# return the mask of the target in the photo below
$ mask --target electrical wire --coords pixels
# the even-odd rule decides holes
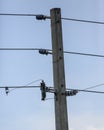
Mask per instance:
[[[80,19],[68,18],[62,18],[63,20],[67,20],[77,22],[90,23],[95,24],[99,24],[103,25],[104,23],[104,22],[95,21],[87,20]]]
[[[52,50],[51,49],[47,49],[33,48],[0,48],[0,51],[32,51],[37,50],[37,51],[42,50],[51,51],[47,54],[52,54]],[[64,51],[62,52],[68,54],[79,55],[86,56],[95,57],[104,58],[104,55],[92,54],[86,53],[76,52],[68,51]]]
[[[0,51],[31,51],[38,50],[38,51],[42,49],[40,48],[0,48]],[[53,51],[50,49],[44,49],[42,50]]]
[[[102,86],[104,86],[104,83],[100,84],[99,84],[89,87],[88,87],[82,90],[86,90],[96,88]]]
[[[1,86],[0,89],[1,89],[5,88],[3,89],[7,88],[11,89],[9,88],[15,88],[13,89],[17,88],[15,89],[19,88],[17,89],[24,88],[40,88],[40,86]],[[104,92],[102,91],[94,91],[82,89],[72,89],[66,88],[66,90],[71,90],[69,91],[74,90],[75,90],[79,92],[86,92],[93,93],[104,94]],[[91,88],[91,87],[90,86],[90,88]]]
[[[88,87],[84,89],[66,89],[69,90],[77,90],[79,92],[86,92],[95,93],[104,94],[104,92],[102,91],[91,91],[88,89],[98,88],[96,87],[104,86],[104,83],[100,84],[99,84],[89,87]]]
[[[42,79],[38,79],[36,80],[31,82],[25,85],[26,86],[28,86],[39,81],[42,81]]]
[[[36,16],[36,17],[40,15],[43,16],[48,19],[50,19],[50,17],[45,15],[39,14],[39,15],[37,14],[25,14],[13,13],[0,13],[1,16],[23,16],[27,17],[27,16],[31,17]]]
[[[93,93],[104,94],[104,92],[102,91],[94,91],[88,90],[76,89],[68,89],[68,88],[65,90],[75,90],[79,92],[86,92]]]
[[[42,80],[43,79],[39,79],[34,81],[33,81],[23,86],[29,87],[28,86],[38,81]],[[9,93],[12,91],[14,91],[14,90],[19,88],[14,88],[10,90]]]
[[[94,57],[104,58],[104,55],[91,54],[85,53],[76,52],[64,51],[64,53],[77,55],[87,56]]]
[[[3,89],[4,87],[7,96],[12,91],[16,89],[20,89],[20,88],[22,89],[22,88],[39,88],[40,86],[2,86],[2,87],[0,87],[0,89]],[[11,90],[10,88],[12,88]],[[10,90],[9,89],[10,89]]]
[[[35,14],[23,14],[11,13],[0,13],[0,15],[5,16],[38,16]]]
[[[38,48],[0,48],[1,51],[10,51],[8,50],[12,51],[10,50],[19,51],[17,50],[22,51],[26,51],[24,50],[29,51],[34,50],[32,51],[37,50],[41,50]]]
[[[33,85],[34,86],[0,86],[0,89],[8,87],[6,88],[20,88],[18,89],[23,88],[39,88],[41,86],[37,86]]]
[[[70,18],[61,18],[62,20],[66,20],[78,22],[90,23],[95,24],[104,24],[104,22],[95,21],[89,20],[78,19]],[[12,13],[0,13],[1,16],[37,16],[37,14],[26,14]],[[45,16],[45,17],[50,19],[50,17],[49,16]]]

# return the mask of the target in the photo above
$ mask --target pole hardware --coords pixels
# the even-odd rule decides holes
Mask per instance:
[[[54,89],[51,87],[46,87],[46,85],[44,81],[42,79],[42,82],[40,84],[41,96],[41,100],[44,101],[45,101],[46,97],[46,93],[49,92],[50,93],[54,93],[55,94],[56,93]]]
[[[36,19],[39,20],[46,20],[47,17],[46,16],[41,14],[42,15],[36,15]]]
[[[45,55],[52,54],[52,52],[50,52],[46,49],[39,49],[39,53]]]
[[[5,87],[5,92],[7,96],[9,92],[9,88],[7,87]]]
[[[40,84],[41,96],[42,98],[40,99],[44,101],[46,97],[46,86],[44,81],[42,79],[42,82]]]
[[[62,93],[62,95],[71,96],[75,96],[78,92],[78,90],[70,90],[72,91],[67,91],[64,93]]]

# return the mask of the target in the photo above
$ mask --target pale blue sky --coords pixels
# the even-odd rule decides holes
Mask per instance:
[[[0,101],[1,105],[0,114],[0,130],[13,130],[11,129],[19,130],[39,130],[44,129],[51,130],[55,130],[54,115],[54,100],[47,100],[44,102],[41,101],[41,94],[39,89],[20,89],[13,91],[6,97],[5,92],[2,88],[0,94]],[[40,55],[37,51],[0,51],[0,57],[1,61],[0,68],[0,86],[20,85],[24,85],[32,81],[39,79],[43,79],[46,83],[47,86],[53,86],[53,82],[52,59],[51,55],[47,56]],[[61,0],[63,1],[55,0],[14,0],[0,0],[0,13],[22,13],[39,14],[50,15],[50,9],[56,7],[61,8],[62,13],[62,17],[84,19],[89,20],[100,21],[104,21],[104,0]],[[47,48],[51,49],[51,31],[50,20],[42,21],[38,21],[33,17],[24,17],[0,16],[0,47],[18,47],[43,48]],[[104,105],[103,101],[104,95],[98,94],[91,94],[79,92],[76,96],[67,98],[69,122],[69,130],[104,130]],[[104,55],[104,35],[103,37],[104,29],[104,25],[100,25],[67,21],[62,21],[63,33],[63,38],[64,50],[69,51],[75,51],[89,53],[100,54]],[[83,89],[97,84],[104,83],[104,58],[96,58],[74,55],[65,54],[65,62],[66,84],[67,88],[76,88]],[[104,86],[103,86],[93,90],[104,91]],[[53,98],[53,94],[48,94],[46,98]],[[39,85],[40,81],[37,82],[32,85]]]

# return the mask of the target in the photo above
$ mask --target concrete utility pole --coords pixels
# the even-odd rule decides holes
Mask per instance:
[[[62,33],[61,16],[61,9],[59,8],[54,8],[53,10],[52,8],[50,12],[51,16],[51,21],[52,37],[52,41],[53,57],[53,73],[54,83],[54,87],[56,91],[55,98],[55,116],[56,126],[56,130],[68,130],[68,124],[67,107],[67,103],[65,93],[66,89],[65,80],[64,63],[63,46]]]

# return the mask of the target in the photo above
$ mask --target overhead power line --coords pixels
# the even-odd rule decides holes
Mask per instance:
[[[75,89],[66,89],[69,90],[74,90],[80,92],[86,92],[93,93],[104,94],[104,92],[102,91],[95,91],[87,90]]]
[[[64,53],[67,53],[77,55],[88,56],[95,57],[99,57],[104,58],[104,55],[92,54],[84,53],[76,52],[64,51]]]
[[[37,79],[37,80],[30,82],[23,86],[28,86],[39,81],[42,81],[42,79]]]
[[[36,19],[40,20],[44,19],[44,21],[47,17],[47,19],[51,19],[51,17],[49,16],[44,15],[40,14],[41,15],[33,14],[27,14],[13,13],[0,13],[1,16],[23,16],[27,17],[27,16],[31,17],[36,16]],[[77,22],[89,23],[96,24],[104,24],[104,22],[98,21],[86,20],[82,19],[68,18],[62,18],[60,19],[67,20]]]
[[[26,89],[29,88],[27,89],[34,88],[40,88],[40,86],[0,86],[0,89],[5,89],[6,95],[9,95],[7,94],[16,89],[24,89],[22,88]],[[10,89],[12,90],[9,90]]]
[[[100,84],[99,84],[89,87],[88,87],[84,89],[65,89],[67,90],[71,90],[66,93],[70,93],[71,91],[74,92],[74,91],[78,93],[79,92],[86,92],[93,93],[104,94],[104,92],[102,91],[92,91],[88,89],[91,89],[96,88],[104,85],[104,83]],[[72,95],[73,97],[73,92]],[[75,95],[76,95],[76,94],[75,93]]]
[[[95,21],[89,20],[78,19],[70,18],[62,18],[63,20],[67,20],[77,22],[89,23],[96,24],[104,24],[104,22]]]
[[[35,48],[0,48],[1,51],[10,51],[8,50],[13,51],[30,51],[39,50],[37,51],[41,50],[52,51],[51,49],[47,49]]]
[[[100,84],[99,84],[89,87],[85,88],[84,90],[92,89],[95,88],[99,87],[104,86],[104,83]]]
[[[0,13],[1,16],[22,16],[29,17],[27,16],[32,17],[34,17],[35,16],[37,20],[44,20],[42,19],[46,20],[44,19],[50,19],[50,17],[45,15],[39,14],[25,14],[13,13]]]
[[[13,89],[19,89],[22,88],[20,89],[24,88],[28,88],[26,89],[33,88],[40,88],[40,86],[0,86],[0,89],[4,89],[2,88],[6,89],[4,88]],[[70,91],[74,90],[80,92],[86,92],[93,93],[104,94],[104,92],[102,91],[95,91],[87,90],[83,89],[85,90],[81,89],[72,89],[66,88],[66,90],[70,90]],[[50,87],[48,88],[53,90],[55,89],[51,89],[54,87]]]
[[[0,48],[0,50],[8,51],[9,50],[15,50],[13,51],[20,50],[22,51],[25,50],[23,51],[28,50],[41,50],[38,48]]]
[[[35,14],[24,14],[12,13],[0,13],[0,15],[5,16],[38,16]]]
[[[15,89],[20,88],[18,89],[23,88],[39,88],[41,86],[0,86],[0,89],[4,88],[8,87],[6,88],[12,88],[14,89],[17,88]]]
[[[44,54],[46,51],[46,56],[48,54],[52,54],[52,50],[51,49],[47,49],[33,48],[0,48],[0,51],[32,51],[36,50],[39,51],[40,54]],[[104,55],[92,54],[86,53],[76,52],[68,51],[64,51],[64,53],[78,55],[86,56],[95,57],[104,58]],[[49,51],[49,52],[48,53],[48,51]]]

